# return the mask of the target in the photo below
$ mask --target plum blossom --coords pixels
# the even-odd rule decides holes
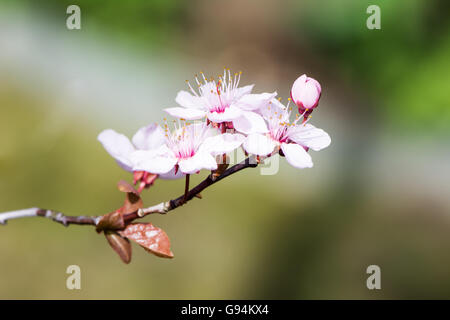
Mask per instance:
[[[293,101],[297,106],[300,114],[304,114],[306,120],[312,112],[314,108],[318,107],[319,100],[321,96],[321,87],[318,81],[303,74],[303,75],[297,78],[293,84],[290,94]]]
[[[200,119],[205,117],[211,122],[217,125],[223,129],[229,128],[233,128],[242,133],[246,134],[252,132],[256,132],[263,133],[268,131],[264,121],[260,115],[255,112],[276,96],[276,92],[272,93],[251,94],[254,85],[249,85],[242,87],[238,87],[240,82],[241,72],[235,73],[233,77],[229,69],[225,69],[223,76],[219,76],[218,82],[212,79],[208,81],[202,72],[203,79],[195,78],[198,88],[198,92],[193,88],[191,84],[187,81],[190,91],[181,91],[177,94],[176,101],[181,107],[168,108],[164,110],[172,116],[183,119],[191,120]]]
[[[203,122],[201,123],[179,125],[172,133],[165,124],[165,142],[161,147],[156,150],[136,150],[131,156],[133,164],[133,170],[142,171],[146,171],[159,174],[165,174],[173,171],[177,173],[190,174],[196,173],[203,169],[209,170],[213,170],[217,169],[216,155],[224,154],[232,151],[240,146],[244,140],[244,136],[240,134],[232,134],[228,133],[215,135],[218,130]]]
[[[111,129],[107,129],[103,131],[98,135],[98,139],[106,150],[124,170],[134,173],[134,184],[141,180],[140,190],[152,184],[156,178],[167,179],[175,179],[183,177],[183,173],[175,173],[175,171],[170,171],[163,174],[158,174],[154,172],[142,171],[137,171],[133,169],[134,165],[131,155],[138,150],[145,150],[149,152],[156,152],[165,142],[164,132],[162,128],[154,122],[153,124],[140,128],[133,137],[131,142],[126,136]]]
[[[310,148],[316,152],[330,145],[331,140],[328,134],[324,131],[306,122],[299,124],[298,123],[302,117],[298,116],[293,123],[290,123],[290,118],[291,112],[288,105],[287,107],[277,100],[273,99],[266,108],[262,108],[260,112],[268,124],[268,133],[264,134],[256,133],[249,134],[242,145],[246,152],[260,156],[270,156],[278,152],[286,157],[287,161],[293,166],[297,168],[311,168],[313,164],[311,157],[307,152]]]

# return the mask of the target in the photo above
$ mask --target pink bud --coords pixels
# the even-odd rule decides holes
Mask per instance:
[[[312,78],[308,77],[305,74],[297,78],[292,87],[291,92],[291,98],[298,107],[299,113],[303,114],[306,110],[306,117],[311,113],[313,109],[317,107],[321,94],[321,87],[318,81]]]

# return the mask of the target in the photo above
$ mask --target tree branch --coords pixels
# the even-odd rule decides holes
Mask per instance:
[[[170,211],[175,209],[180,206],[192,199],[198,194],[210,186],[229,176],[238,172],[246,168],[255,168],[258,164],[257,160],[253,156],[247,158],[242,162],[231,167],[225,171],[218,177],[214,178],[212,174],[196,186],[190,190],[187,194],[184,194],[173,200],[170,200],[148,208],[140,209],[137,212],[128,214],[124,216],[124,220],[128,222],[138,218],[143,217],[149,214],[156,213],[164,214]]]
[[[149,214],[156,213],[164,214],[179,207],[193,198],[205,189],[221,180],[246,168],[256,167],[258,163],[254,157],[248,157],[242,162],[231,167],[225,171],[220,176],[215,177],[211,174],[204,180],[196,186],[182,195],[175,199],[160,203],[151,207],[140,209],[136,212],[130,213],[123,216],[125,223],[129,223],[136,219],[143,217]],[[52,210],[37,208],[30,208],[21,210],[0,213],[0,224],[6,224],[8,220],[29,217],[44,217],[67,226],[71,224],[82,225],[97,225],[101,217],[102,216],[67,216],[60,212]]]
[[[48,218],[65,226],[72,224],[83,225],[96,225],[98,221],[99,217],[93,216],[67,216],[60,212],[52,210],[37,208],[31,208],[27,209],[0,213],[0,224],[6,224],[8,220],[27,217],[41,217]]]

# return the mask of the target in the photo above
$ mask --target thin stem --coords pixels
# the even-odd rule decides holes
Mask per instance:
[[[195,187],[189,190],[189,175],[186,175],[186,181],[184,194],[175,199],[159,203],[159,204],[146,208],[142,208],[135,212],[123,215],[125,223],[130,223],[134,220],[145,216],[149,214],[156,213],[164,214],[179,207],[193,198],[205,189],[221,180],[246,168],[252,168],[257,166],[258,164],[254,157],[247,157],[244,161],[229,168],[219,176],[213,179],[211,174]],[[67,226],[71,224],[82,225],[96,225],[102,216],[67,216],[62,213],[57,211],[39,208],[30,208],[21,210],[0,213],[0,224],[6,224],[7,221],[13,219],[29,217],[44,217]]]
[[[184,202],[186,202],[189,190],[189,186],[190,174],[186,174],[185,181],[185,189],[184,198]]]
[[[30,208],[21,210],[6,212],[0,214],[0,224],[6,224],[8,220],[27,217],[42,217],[47,218],[67,226],[71,224],[84,225],[96,225],[99,217],[93,216],[67,216],[60,212],[52,210],[37,208]]]
[[[193,198],[200,193],[205,189],[221,180],[246,168],[252,168],[257,167],[258,163],[254,157],[248,157],[242,162],[231,167],[224,172],[218,177],[213,179],[211,175],[210,175],[200,183],[186,193],[182,195],[175,199],[160,203],[160,204],[147,208],[141,209],[137,212],[124,215],[124,220],[128,223],[140,217],[144,217],[148,214],[158,213],[165,214],[170,211],[175,209]]]

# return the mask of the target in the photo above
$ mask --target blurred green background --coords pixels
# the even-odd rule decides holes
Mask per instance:
[[[7,227],[0,227],[0,298],[5,299],[307,299],[353,298],[366,299],[450,298],[450,13],[445,0],[351,1],[207,0],[59,1],[0,1],[0,211],[31,207],[55,208],[72,215],[108,213],[121,205],[123,195],[116,190],[117,181],[132,178],[115,164],[95,138],[104,128],[113,128],[130,136],[141,126],[164,118],[162,108],[175,106],[175,94],[200,70],[215,77],[225,67],[243,71],[242,84],[256,83],[255,92],[276,91],[287,99],[292,82],[303,72],[319,80],[323,89],[321,103],[310,122],[330,133],[332,146],[313,155],[314,169],[296,170],[283,160],[278,175],[261,175],[258,169],[247,170],[204,191],[203,197],[166,215],[145,218],[168,232],[175,257],[172,261],[154,257],[135,245],[131,265],[124,265],[102,237],[89,227],[73,226],[66,228],[42,218],[11,220]],[[150,205],[182,194],[183,181],[159,181],[143,198]],[[66,268],[73,263],[82,267],[82,290],[66,290]],[[66,29],[66,7],[74,3],[81,7],[81,30]],[[373,264],[381,266],[381,290],[366,289],[366,267]],[[381,30],[368,30],[366,8],[373,3],[381,7]],[[193,179],[200,182],[206,172]]]

